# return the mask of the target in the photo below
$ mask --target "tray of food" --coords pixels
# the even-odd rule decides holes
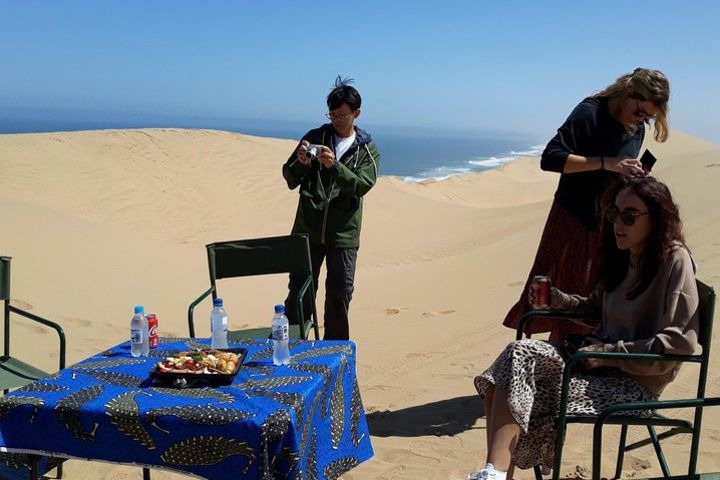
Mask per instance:
[[[179,352],[174,356],[168,357],[157,363],[151,371],[151,376],[161,381],[178,386],[182,386],[193,383],[209,385],[217,385],[230,384],[237,373],[248,350],[240,348],[230,348],[228,349],[208,349]]]

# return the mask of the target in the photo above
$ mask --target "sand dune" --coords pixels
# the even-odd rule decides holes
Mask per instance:
[[[186,306],[208,285],[204,245],[212,241],[285,234],[290,230],[298,194],[287,189],[279,169],[296,142],[208,130],[148,129],[0,136],[0,254],[13,256],[13,303],[61,322],[68,333],[70,363],[126,339],[132,306],[140,302],[158,315],[162,334],[186,335]],[[351,334],[358,345],[358,374],[377,456],[346,475],[347,479],[460,479],[484,458],[484,419],[470,379],[488,365],[512,335],[499,321],[517,296],[530,266],[558,177],[538,170],[538,160],[526,158],[494,171],[419,184],[406,184],[397,178],[383,177],[367,198],[355,296],[351,313]],[[699,278],[720,287],[720,217],[716,184],[720,184],[720,146],[675,131],[666,145],[647,144],[659,158],[655,174],[670,185],[682,208],[689,243],[699,267]],[[272,305],[285,298],[287,278],[277,277],[227,282],[221,286],[233,327],[266,325],[270,322]],[[70,461],[66,478],[79,479],[137,478],[139,473],[131,468]],[[584,473],[591,463],[586,447],[587,430],[572,427],[563,474]],[[713,453],[720,445],[720,415],[706,415],[700,462],[701,470],[720,470],[720,461]],[[626,462],[627,476],[659,475],[651,448],[636,451]],[[40,335],[42,349],[53,345],[53,338],[30,327],[17,328],[12,342],[29,345],[29,333]],[[667,398],[689,394],[694,388],[689,367],[667,393]],[[675,440],[670,464],[681,472],[689,445],[684,439]],[[710,393],[720,395],[720,373],[711,368]],[[199,310],[200,332],[207,334],[207,304]],[[39,363],[50,370],[58,359],[42,355]],[[179,474],[157,473],[152,478],[183,478]],[[531,472],[520,471],[515,478],[532,478]],[[612,455],[608,446],[608,472]]]

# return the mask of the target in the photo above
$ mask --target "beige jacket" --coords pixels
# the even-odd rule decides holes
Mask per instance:
[[[632,300],[626,299],[626,293],[637,281],[638,269],[631,266],[625,279],[613,292],[605,292],[598,288],[587,298],[574,295],[567,296],[562,306],[562,310],[596,315],[602,312],[602,320],[595,334],[604,344],[603,351],[613,352],[656,353],[683,355],[693,354],[698,347],[699,319],[699,299],[695,277],[694,263],[685,247],[675,247],[646,290]],[[637,361],[617,361],[608,365],[616,367],[658,396],[676,376],[680,367],[680,362]]]

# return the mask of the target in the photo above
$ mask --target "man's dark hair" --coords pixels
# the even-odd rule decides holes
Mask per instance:
[[[351,110],[354,111],[361,107],[361,97],[358,91],[350,85],[354,80],[350,78],[344,78],[338,74],[335,81],[334,87],[327,97],[327,101],[328,109],[332,111],[342,106],[343,103],[347,103]]]

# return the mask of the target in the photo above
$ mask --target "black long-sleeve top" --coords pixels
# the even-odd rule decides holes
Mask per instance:
[[[608,99],[589,97],[576,106],[570,115],[547,145],[541,157],[541,169],[548,171],[562,172],[569,154],[612,157],[623,156],[637,158],[643,141],[645,132],[644,125],[640,125],[633,134],[628,134],[623,125],[610,114],[608,107]],[[617,174],[603,170],[567,174],[562,174],[555,195],[555,200],[570,213],[577,218],[589,229],[597,229],[600,223],[599,203],[603,192],[612,181],[616,178]]]

